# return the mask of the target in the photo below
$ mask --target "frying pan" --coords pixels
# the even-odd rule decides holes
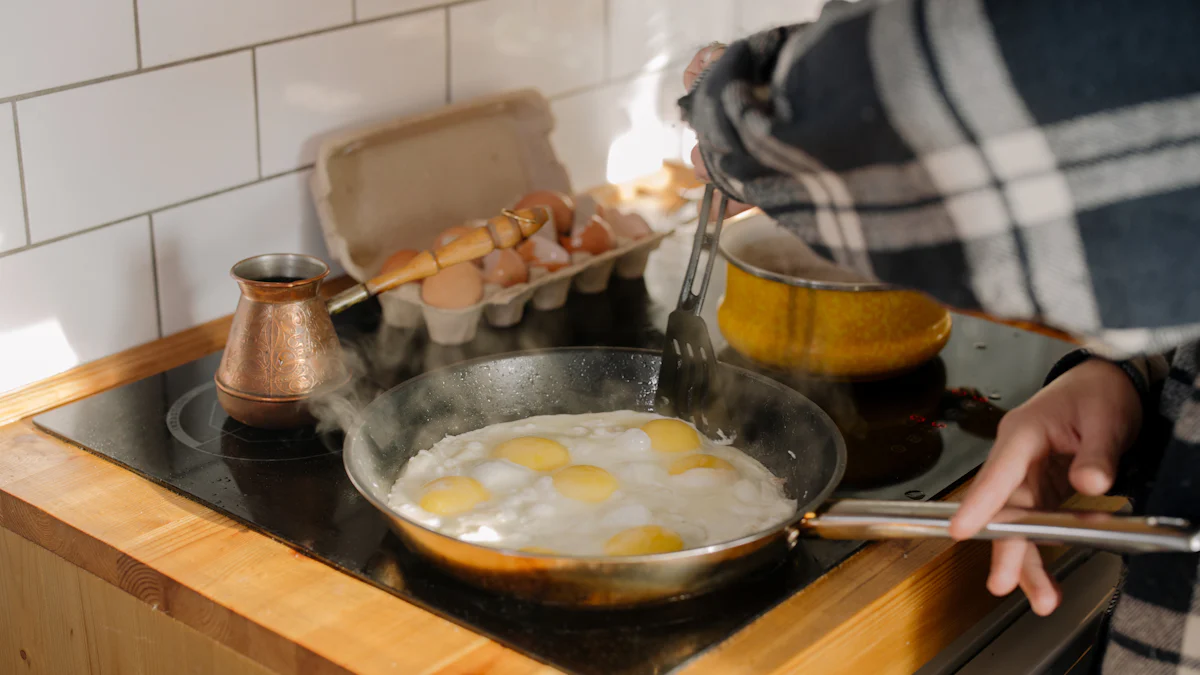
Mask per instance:
[[[722,363],[716,393],[727,402],[722,431],[735,437],[735,445],[783,479],[786,496],[797,501],[797,514],[774,528],[715,545],[669,553],[623,557],[573,557],[527,553],[466,543],[422,526],[388,507],[388,496],[407,460],[443,438],[491,425],[539,415],[592,413],[619,410],[652,411],[660,352],[606,348],[564,348],[471,361],[413,378],[379,396],[366,408],[347,437],[343,460],[352,483],[388,520],[406,545],[435,565],[477,587],[548,604],[596,608],[620,607],[661,602],[713,591],[781,560],[804,534],[836,539],[944,537],[956,504],[853,500],[827,501],[846,469],[846,445],[832,420],[812,401],[772,379]],[[1084,544],[1125,551],[1200,551],[1200,537],[1183,521],[1112,516],[1100,513],[1058,512],[1034,513],[1014,510],[990,524],[977,538],[1025,536],[1035,540]],[[713,436],[716,429],[700,429]]]

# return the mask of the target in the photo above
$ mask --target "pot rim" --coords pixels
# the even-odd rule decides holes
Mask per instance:
[[[778,282],[790,286],[832,291],[863,292],[902,291],[902,288],[881,282],[843,282],[815,280],[772,272],[747,262],[735,254],[730,252],[728,240],[723,238],[718,243],[718,250],[727,263],[750,275],[769,281]],[[728,224],[729,228],[743,228],[755,222],[751,216]],[[767,217],[760,213],[754,216]]]

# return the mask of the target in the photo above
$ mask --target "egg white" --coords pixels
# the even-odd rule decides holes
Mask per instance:
[[[543,547],[564,555],[603,555],[604,542],[617,533],[630,527],[657,525],[671,529],[682,538],[686,549],[726,542],[777,525],[794,515],[797,504],[782,493],[782,482],[758,462],[725,441],[714,441],[701,435],[701,446],[695,452],[713,455],[730,463],[737,471],[698,468],[673,476],[667,470],[671,462],[691,453],[661,453],[652,449],[649,436],[638,427],[662,416],[628,411],[604,413],[542,416],[487,427],[445,439],[410,459],[390,493],[389,505],[403,515],[434,530],[473,543],[508,549]],[[618,480],[618,489],[602,503],[585,503],[564,497],[553,487],[553,471],[539,472],[490,455],[492,447],[521,436],[538,436],[555,440],[567,448],[571,463],[602,467]],[[452,475],[470,476],[486,488],[492,497],[464,513],[446,517],[431,513],[418,506],[425,484]]]

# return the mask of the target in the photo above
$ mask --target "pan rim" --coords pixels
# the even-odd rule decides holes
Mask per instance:
[[[732,364],[721,362],[721,366],[773,387],[783,389],[809,404],[818,417],[833,433],[836,455],[833,473],[823,488],[805,503],[798,503],[795,514],[775,526],[720,543],[672,552],[631,556],[579,556],[535,553],[484,545],[459,539],[426,526],[400,513],[363,486],[351,465],[351,449],[365,440],[360,439],[372,408],[393,391],[430,377],[488,362],[543,354],[598,351],[634,353],[661,357],[661,351],[641,348],[593,346],[543,348],[474,358],[436,369],[409,379],[380,394],[355,418],[353,431],[347,434],[343,449],[343,466],[352,484],[359,493],[386,516],[441,539],[520,559],[559,560],[588,565],[639,565],[687,559],[733,549],[760,541],[775,534],[786,532],[808,517],[812,509],[828,500],[843,479],[847,461],[847,449],[841,433],[827,413],[814,402],[796,390],[772,378]]]

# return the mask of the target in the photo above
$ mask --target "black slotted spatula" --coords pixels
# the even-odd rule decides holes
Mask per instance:
[[[709,435],[719,431],[725,419],[719,393],[719,366],[705,322],[700,315],[717,254],[717,245],[728,203],[727,197],[721,193],[716,221],[710,234],[708,226],[715,189],[710,183],[706,188],[700,208],[698,224],[677,308],[669,315],[662,360],[656,389],[655,406],[659,414],[676,417],[690,422]],[[698,292],[693,289],[702,251],[707,251],[707,261]]]

